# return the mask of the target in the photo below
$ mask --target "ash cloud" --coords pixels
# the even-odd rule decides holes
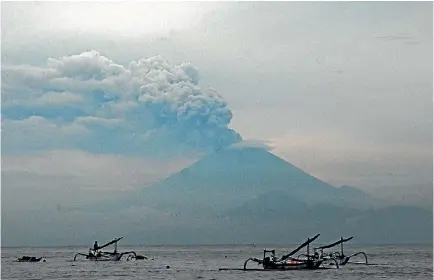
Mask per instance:
[[[232,118],[232,113],[223,97],[213,89],[204,89],[199,85],[200,79],[198,70],[190,63],[172,65],[159,56],[133,61],[126,66],[118,64],[96,51],[92,51],[74,55],[48,59],[45,67],[38,67],[25,65],[3,66],[2,85],[3,85],[2,114],[3,143],[6,151],[19,149],[14,139],[25,133],[26,137],[35,137],[39,135],[31,135],[31,131],[26,131],[28,120],[37,117],[42,121],[38,123],[51,127],[50,131],[45,127],[40,127],[40,131],[49,133],[58,130],[58,134],[68,127],[80,128],[81,133],[74,139],[69,135],[61,138],[63,148],[66,141],[74,148],[79,147],[90,151],[107,152],[157,153],[161,152],[168,153],[183,149],[205,152],[225,147],[242,140],[240,134],[228,127]],[[48,141],[52,146],[46,148],[56,148],[56,143]]]

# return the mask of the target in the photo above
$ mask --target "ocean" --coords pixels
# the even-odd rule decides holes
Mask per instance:
[[[362,251],[366,252],[370,265],[349,264],[338,269],[294,271],[219,271],[219,268],[242,268],[244,261],[250,257],[262,258],[263,248],[276,249],[276,255],[280,256],[297,247],[297,245],[279,246],[250,245],[200,246],[119,246],[118,251],[128,251],[133,250],[154,260],[142,260],[111,262],[100,262],[86,261],[82,259],[73,262],[74,255],[78,252],[86,253],[89,249],[85,247],[7,248],[1,248],[1,279],[84,279],[88,280],[97,279],[187,279],[262,279],[344,279],[348,280],[365,279],[433,279],[433,254],[432,245],[357,245],[345,244],[345,251],[346,255]],[[25,263],[15,262],[16,258],[25,255],[40,257],[44,256],[47,262],[33,263]],[[248,268],[261,268],[253,263],[249,263]],[[363,257],[359,257],[356,261],[361,261]]]

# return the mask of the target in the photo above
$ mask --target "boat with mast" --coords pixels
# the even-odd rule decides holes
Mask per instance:
[[[99,261],[120,261],[123,256],[127,256],[127,260],[137,259],[147,259],[145,256],[139,255],[134,251],[120,252],[117,251],[117,247],[118,243],[123,237],[119,237],[112,240],[94,249],[90,248],[88,254],[82,253],[78,253],[75,255],[73,260],[76,262],[77,256],[84,256],[86,260]],[[105,248],[113,244],[114,244],[114,252],[107,252],[101,251],[99,250]]]
[[[360,255],[364,256],[364,263],[359,262],[355,264],[368,264],[368,259],[366,253],[362,252],[358,252],[354,254],[347,256],[344,253],[344,246],[343,248],[344,243],[350,241],[354,237],[344,238],[341,236],[340,240],[330,244],[314,248],[314,252],[318,254],[321,259],[326,260],[331,260],[333,259],[339,262],[340,267],[349,263],[350,258]],[[338,251],[327,253],[323,251],[327,249],[337,246],[337,245],[341,245],[341,249],[340,252],[336,252]]]
[[[242,269],[234,269],[237,270],[295,270],[310,269],[310,270],[322,268],[321,266],[324,260],[318,258],[314,255],[310,255],[310,244],[318,238],[321,234],[318,234],[313,237],[309,238],[295,249],[279,258],[275,257],[276,249],[270,250],[264,249],[262,259],[254,258],[250,258],[245,261]],[[247,264],[251,261],[257,263],[258,265],[262,265],[262,269],[253,269],[247,268]],[[305,257],[301,258],[295,258],[293,257],[297,252],[306,247],[307,254],[301,254]],[[235,270],[233,269],[229,269],[221,268],[218,270]],[[338,266],[337,262],[335,266]]]

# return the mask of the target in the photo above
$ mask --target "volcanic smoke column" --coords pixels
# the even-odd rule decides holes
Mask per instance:
[[[20,122],[29,120],[49,126],[55,126],[64,130],[87,131],[75,139],[71,134],[59,140],[63,143],[79,143],[80,148],[100,151],[105,146],[109,152],[115,149],[133,150],[184,149],[205,152],[209,152],[242,141],[240,134],[228,127],[232,117],[232,113],[223,97],[213,89],[204,89],[199,86],[199,72],[191,63],[183,63],[179,65],[171,65],[159,56],[133,61],[126,66],[118,64],[96,51],[91,51],[75,55],[48,59],[46,67],[37,67],[25,65],[4,67],[5,77],[2,81],[5,85],[4,116],[16,125]],[[11,114],[18,111],[21,115]],[[56,137],[60,137],[62,133],[57,133]],[[51,137],[52,143],[57,138]]]
[[[198,86],[199,76],[197,69],[189,63],[185,63],[175,66],[170,65],[159,57],[153,57],[149,59],[144,59],[131,63],[129,68],[134,81],[138,83],[138,102],[142,104],[151,112],[157,124],[168,128],[179,141],[200,149],[217,149],[232,144],[241,140],[241,136],[233,130],[228,128],[232,115],[225,100],[213,89],[204,90]]]

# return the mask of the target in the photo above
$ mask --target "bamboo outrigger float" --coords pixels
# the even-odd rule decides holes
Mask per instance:
[[[134,251],[122,252],[121,253],[117,251],[117,243],[124,237],[119,237],[101,246],[97,246],[99,247],[95,249],[89,249],[89,250],[88,254],[81,253],[77,253],[74,257],[74,261],[76,261],[77,256],[83,256],[87,259],[85,260],[100,261],[120,261],[125,254],[127,256],[127,260],[138,259],[136,260],[143,259],[147,259],[147,257],[140,255],[136,254]],[[114,252],[109,252],[99,251],[99,250],[111,245],[114,244],[115,247]]]
[[[317,255],[317,250],[320,250],[319,257],[324,260],[329,260],[333,259],[339,262],[339,266],[340,264],[342,266],[347,264],[352,257],[359,255],[363,255],[364,257],[365,262],[363,263],[356,263],[359,264],[368,264],[368,262],[367,255],[363,252],[358,252],[349,256],[344,255],[343,245],[346,241],[347,242],[353,238],[354,237],[350,237],[345,239],[342,236],[341,239],[331,244],[322,246],[313,249]],[[324,249],[332,248],[333,247],[338,245],[340,244],[341,246],[341,251],[339,252],[324,253]]]

